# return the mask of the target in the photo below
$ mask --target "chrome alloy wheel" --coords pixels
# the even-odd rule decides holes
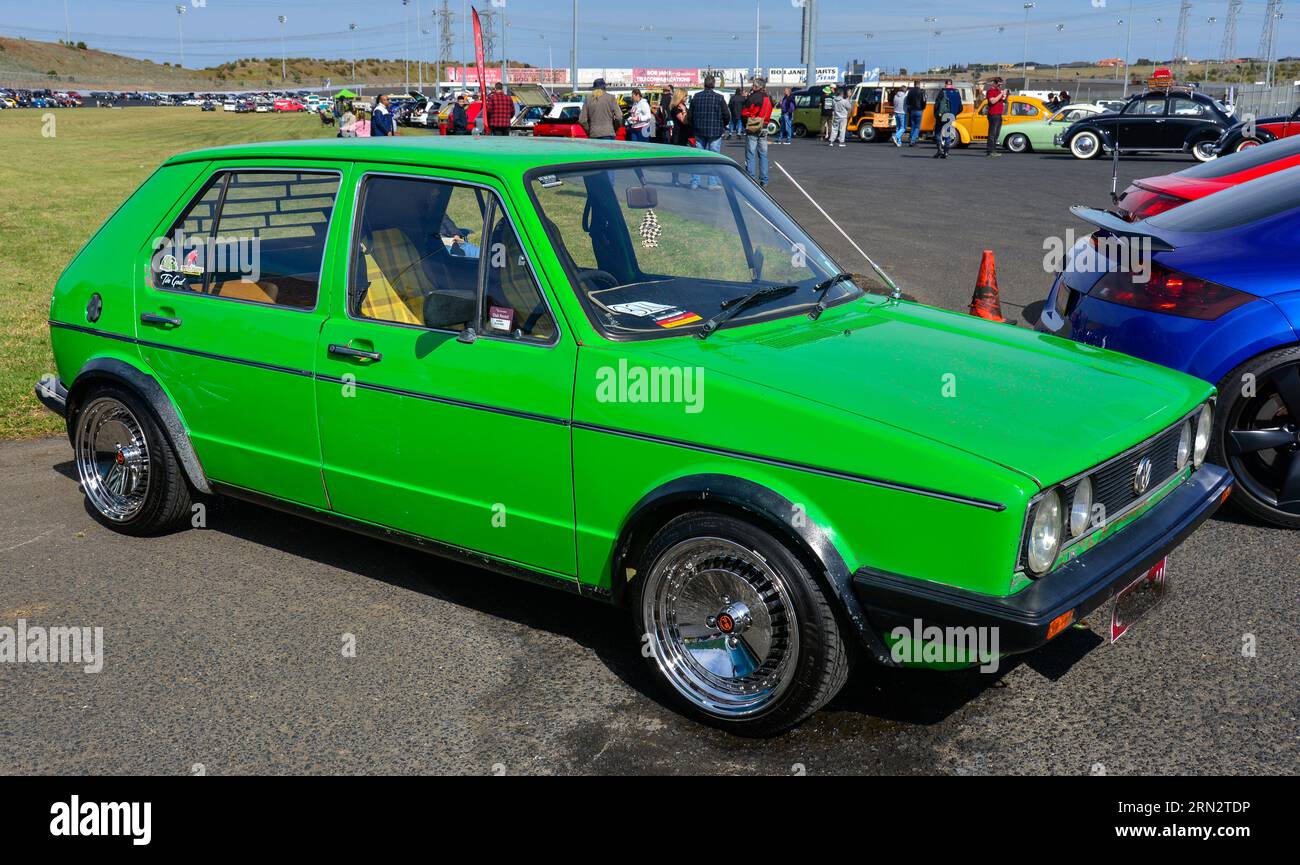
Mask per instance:
[[[144,504],[149,487],[149,453],[147,441],[141,423],[124,404],[110,397],[102,397],[94,400],[81,411],[78,417],[75,438],[75,458],[83,490],[94,507],[107,519],[117,522],[127,522],[138,514]]]
[[[756,553],[731,541],[713,536],[684,540],[660,554],[646,578],[641,613],[658,668],[681,695],[703,711],[720,718],[738,719],[753,716],[773,706],[788,689],[794,677],[799,653],[798,624],[789,590],[784,580]]]

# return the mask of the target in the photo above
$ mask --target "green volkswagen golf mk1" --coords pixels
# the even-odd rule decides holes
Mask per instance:
[[[728,158],[653,144],[456,138],[322,141],[239,146],[188,153],[168,160],[100,228],[56,282],[49,321],[58,374],[37,385],[38,398],[65,417],[82,488],[95,514],[118,532],[146,535],[187,522],[196,495],[229,495],[631,608],[637,644],[673,700],[695,716],[739,733],[768,734],[792,726],[832,699],[861,655],[885,665],[973,666],[1040,646],[1096,610],[1110,609],[1113,639],[1164,590],[1164,558],[1229,495],[1229,474],[1206,462],[1213,394],[1207,383],[1130,357],[881,295],[839,266]]]

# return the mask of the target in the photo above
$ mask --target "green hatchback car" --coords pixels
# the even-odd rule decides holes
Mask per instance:
[[[865,279],[846,273],[727,157],[659,145],[485,138],[395,139],[258,144],[192,152],[169,159],[99,229],[56,282],[49,321],[58,376],[37,386],[37,397],[65,417],[81,485],[93,511],[116,531],[145,535],[186,523],[197,495],[229,495],[630,608],[639,648],[680,708],[740,734],[769,734],[796,724],[836,695],[858,656],[891,666],[979,666],[1043,645],[1069,624],[1110,603],[1119,628],[1136,614],[1123,598],[1163,584],[1163,560],[1230,492],[1230,475],[1206,462],[1213,390],[1189,376],[1097,348],[871,293]]]

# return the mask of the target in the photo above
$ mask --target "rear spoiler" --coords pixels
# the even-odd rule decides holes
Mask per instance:
[[[1070,208],[1071,213],[1080,219],[1101,229],[1117,237],[1141,239],[1147,241],[1154,252],[1170,251],[1177,247],[1158,235],[1143,223],[1131,223],[1107,211],[1077,205]]]

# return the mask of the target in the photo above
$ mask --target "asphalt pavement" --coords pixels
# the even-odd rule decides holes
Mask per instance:
[[[1224,510],[1170,557],[1171,595],[1115,645],[1103,644],[1101,619],[1071,630],[1044,649],[1005,664],[997,674],[905,672],[860,666],[840,696],[798,729],[770,741],[743,740],[696,724],[666,708],[641,659],[627,612],[252,506],[220,499],[207,504],[206,527],[143,540],[120,536],[91,519],[80,495],[66,439],[0,444],[0,626],[102,626],[105,658],[97,674],[69,664],[0,663],[0,773],[451,773],[488,774],[679,773],[1212,774],[1300,771],[1297,575],[1300,556],[1296,535],[1264,527]],[[1042,239],[1076,225],[1066,210],[1071,203],[1105,203],[1110,165],[1044,156],[983,157],[971,149],[940,163],[926,151],[854,143],[844,149],[799,142],[771,153],[854,239],[922,301],[958,308],[968,303],[981,250],[996,249],[1004,304],[1012,318],[1046,294]],[[773,165],[771,192],[850,270],[857,254]],[[1173,170],[1188,161],[1133,159],[1122,162],[1121,180]]]

